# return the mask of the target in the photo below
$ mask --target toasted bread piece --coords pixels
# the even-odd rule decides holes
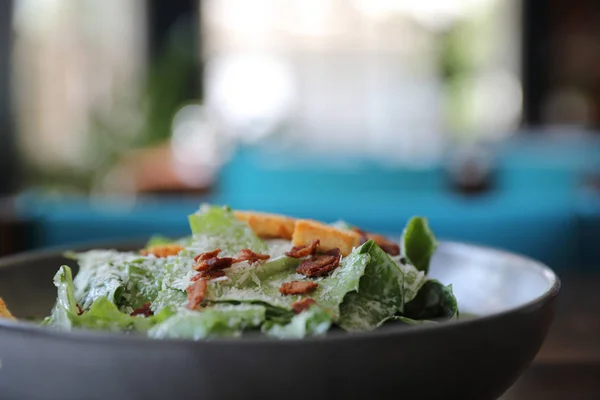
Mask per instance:
[[[159,258],[165,258],[172,255],[174,256],[179,254],[178,253],[185,249],[184,247],[174,244],[167,244],[165,245],[159,245],[151,246],[147,249],[141,250],[140,254],[146,256],[152,254]]]
[[[338,248],[343,256],[347,256],[351,252],[353,248],[359,246],[361,235],[356,232],[337,229],[325,224],[310,220],[297,220],[292,239],[293,246],[308,245],[315,239],[320,239],[319,251],[326,251]]]
[[[10,312],[1,297],[0,300],[0,318],[2,318],[15,319]]]
[[[274,214],[263,213],[248,211],[233,211],[236,218],[247,223],[257,236],[265,238],[281,238],[291,240],[294,231],[295,219],[290,217]]]

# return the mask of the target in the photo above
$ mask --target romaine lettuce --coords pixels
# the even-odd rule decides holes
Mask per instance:
[[[255,302],[260,301],[273,306],[291,310],[293,303],[304,297],[309,297],[313,299],[321,306],[328,310],[335,319],[340,315],[339,307],[345,296],[349,292],[357,289],[361,277],[370,258],[368,254],[363,254],[356,250],[347,257],[342,260],[340,265],[331,275],[314,280],[319,285],[315,291],[306,295],[283,296],[279,291],[280,286],[285,282],[296,280],[309,280],[305,276],[296,274],[295,268],[301,260],[284,256],[267,263],[261,266],[232,269],[228,274],[228,280],[209,283],[209,289],[205,299],[216,302],[223,301]]]
[[[67,266],[62,266],[55,276],[54,283],[58,290],[57,300],[51,315],[45,323],[62,329],[81,328],[116,331],[132,331],[145,332],[152,326],[173,314],[173,309],[165,308],[161,313],[147,318],[131,316],[118,310],[115,304],[103,296],[98,297],[91,306],[89,310],[80,315],[76,302],[71,269]]]
[[[369,240],[358,249],[359,254],[368,254],[370,259],[360,280],[358,290],[348,294],[340,307],[341,313],[337,323],[342,328],[349,331],[366,330],[375,329],[392,316],[404,308],[404,284],[405,276],[399,265],[373,241]]]
[[[118,310],[114,304],[104,297],[100,297],[94,302],[89,311],[85,312],[81,315],[70,315],[72,327],[100,330],[117,331],[128,331],[144,333],[148,331],[153,325],[157,324],[174,315],[175,311],[171,308],[163,308],[160,313],[149,317],[137,316],[131,316]]]
[[[456,298],[452,291],[452,285],[445,286],[438,281],[431,279],[425,283],[415,298],[411,302],[407,303],[402,315],[409,318],[419,320],[444,320],[458,318],[458,306]]]
[[[266,243],[255,235],[249,226],[236,218],[230,208],[226,207],[208,206],[204,206],[199,209],[197,213],[193,214],[188,217],[193,236],[192,242],[189,247],[196,254],[221,248],[221,256],[236,256],[241,249],[247,248],[259,253],[268,251],[268,247]]]
[[[71,329],[71,315],[77,315],[77,303],[76,301],[71,268],[67,266],[62,266],[54,277],[54,284],[57,288],[57,299],[50,316],[42,323],[53,325],[61,329]]]
[[[332,321],[330,314],[324,309],[314,304],[308,309],[294,316],[290,322],[284,325],[272,321],[268,321],[263,324],[262,331],[269,336],[275,337],[281,339],[299,339],[310,336],[317,336],[324,335],[330,328]]]
[[[169,338],[192,339],[197,340],[217,336],[237,336],[241,335],[243,330],[259,327],[265,320],[265,307],[257,305],[240,304],[242,305],[220,305],[210,308],[205,309],[199,312],[185,309],[179,310],[177,314],[156,325],[149,330],[148,335],[153,338]]]
[[[412,217],[403,231],[401,250],[411,265],[415,266],[419,270],[427,274],[429,269],[430,260],[438,245],[438,243],[429,227],[427,219],[420,217]]]

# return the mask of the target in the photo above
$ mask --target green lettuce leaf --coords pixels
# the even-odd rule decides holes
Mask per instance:
[[[138,255],[129,257],[116,251],[110,250],[94,250],[86,252],[75,254],[79,265],[79,271],[74,280],[75,293],[77,301],[81,307],[85,310],[89,309],[96,299],[100,297],[105,297],[118,306],[121,302],[121,297],[125,288],[125,284],[123,271],[125,267],[125,261],[141,257]]]
[[[308,296],[313,299],[336,319],[340,315],[339,307],[347,293],[357,289],[360,279],[363,275],[370,258],[368,254],[361,254],[357,249],[347,257],[343,258],[339,266],[331,275],[316,279],[311,279],[296,273],[295,269],[301,260],[284,256],[266,263],[261,266],[233,269],[229,272],[227,280],[209,283],[206,299],[213,302],[224,301],[255,302],[259,301],[275,307],[291,310],[293,303]],[[305,295],[299,295],[285,296],[279,293],[279,289],[282,284],[293,280],[309,280],[317,282],[319,286],[316,290]]]
[[[149,337],[156,338],[170,338],[191,339],[196,340],[218,336],[228,336],[233,337],[240,336],[243,330],[259,327],[265,321],[265,307],[257,305],[240,304],[242,305],[220,305],[199,311],[194,311],[183,309],[179,310],[177,314],[167,319],[151,328],[148,333]]]
[[[88,311],[79,316],[71,314],[70,316],[72,327],[97,330],[120,331],[133,331],[143,333],[147,332],[154,325],[161,322],[174,315],[174,310],[170,308],[165,308],[159,313],[150,317],[136,316],[131,316],[118,310],[116,306],[105,297],[100,297],[94,303]]]
[[[340,318],[336,321],[339,326],[348,331],[372,330],[379,326],[395,314],[404,309],[405,291],[405,275],[399,264],[397,263],[374,242],[370,240],[357,249],[360,254],[369,254],[370,260],[366,267],[364,274],[361,278],[358,290],[348,293],[340,307],[341,311]]]
[[[241,249],[246,248],[259,253],[267,251],[268,247],[264,241],[257,237],[248,225],[236,218],[230,208],[226,207],[209,206],[203,205],[197,213],[193,214],[188,217],[193,236],[192,242],[190,246],[192,253],[196,254],[221,248],[221,256],[235,256]]]
[[[176,289],[169,288],[165,288],[160,291],[157,296],[151,304],[151,308],[155,313],[160,311],[165,308],[172,307],[178,308],[185,307],[188,301],[186,292]]]
[[[93,250],[75,255],[80,267],[79,271],[74,280],[75,294],[76,300],[83,310],[88,310],[98,298],[104,297],[114,304],[123,312],[129,313],[147,302],[153,302],[162,287],[162,281],[168,265],[174,263],[177,257],[158,258],[152,257],[144,257],[132,252],[118,252],[114,250]]]
[[[398,265],[402,272],[404,276],[403,284],[404,294],[404,303],[409,302],[414,299],[421,288],[427,280],[427,276],[426,276],[424,271],[419,271],[413,266],[409,264],[404,264],[398,261]]]
[[[310,336],[317,336],[324,335],[330,328],[332,321],[330,314],[323,308],[313,304],[309,309],[294,316],[289,323],[284,325],[273,321],[268,321],[263,324],[262,332],[269,336],[281,339],[299,339]]]
[[[143,333],[154,324],[173,314],[172,309],[165,308],[161,313],[148,318],[138,317],[132,317],[120,311],[114,303],[104,296],[97,298],[88,311],[79,316],[76,301],[71,269],[67,266],[62,266],[55,276],[54,282],[58,292],[57,300],[50,317],[45,320],[44,324],[52,325],[62,329],[81,328],[117,331],[135,330]]]
[[[403,231],[401,248],[404,256],[408,259],[409,263],[416,267],[418,270],[423,271],[427,274],[431,258],[437,248],[438,244],[432,231],[430,230],[427,219],[420,217],[412,217]]]
[[[452,291],[452,285],[445,286],[438,281],[433,279],[427,281],[423,286],[415,298],[412,302],[407,303],[402,315],[409,318],[419,320],[445,320],[457,318],[459,314],[457,301]]]
[[[67,266],[62,266],[54,277],[54,284],[57,288],[57,299],[50,316],[42,323],[45,324],[52,325],[62,329],[71,329],[71,315],[77,315],[77,305],[76,301],[71,268]]]

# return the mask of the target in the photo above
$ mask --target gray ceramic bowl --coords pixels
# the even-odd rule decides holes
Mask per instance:
[[[284,341],[259,338],[219,340],[196,342],[181,340],[153,340],[125,335],[82,331],[63,333],[21,322],[0,321],[0,399],[8,399],[290,399],[383,398],[496,399],[509,387],[530,363],[540,348],[552,320],[560,282],[552,271],[538,262],[505,252],[463,244],[442,242],[434,258],[431,275],[445,283],[452,283],[462,311],[481,315],[477,318],[431,326],[405,327],[394,325],[373,332],[351,335],[336,331],[324,338]],[[56,251],[20,255],[0,260],[0,293],[17,316],[46,316],[56,299],[52,278],[59,265],[69,262]]]

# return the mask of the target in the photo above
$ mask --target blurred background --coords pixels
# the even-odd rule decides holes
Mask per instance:
[[[596,244],[600,228],[600,119],[600,7],[594,1],[444,0],[130,0],[11,0],[0,4],[0,175],[2,254],[34,248],[102,240],[140,238],[159,232],[169,235],[187,234],[186,216],[202,201],[331,221],[344,219],[366,228],[398,236],[408,216],[425,214],[440,237],[501,247],[535,257],[558,269],[600,265],[600,249]]]
[[[588,0],[169,0],[2,0],[0,10],[0,255],[36,248],[147,237],[155,233],[175,236],[188,234],[187,216],[203,201],[332,221],[343,219],[370,230],[398,236],[409,216],[425,215],[439,237],[500,247],[540,259],[566,277],[598,271],[600,256],[600,3]],[[556,356],[563,336],[591,345],[580,353],[600,355],[598,318],[568,315],[572,318],[544,357]],[[598,296],[588,295],[586,305],[599,304]],[[569,311],[577,308],[580,300],[571,300]],[[573,283],[574,293],[585,290]]]

